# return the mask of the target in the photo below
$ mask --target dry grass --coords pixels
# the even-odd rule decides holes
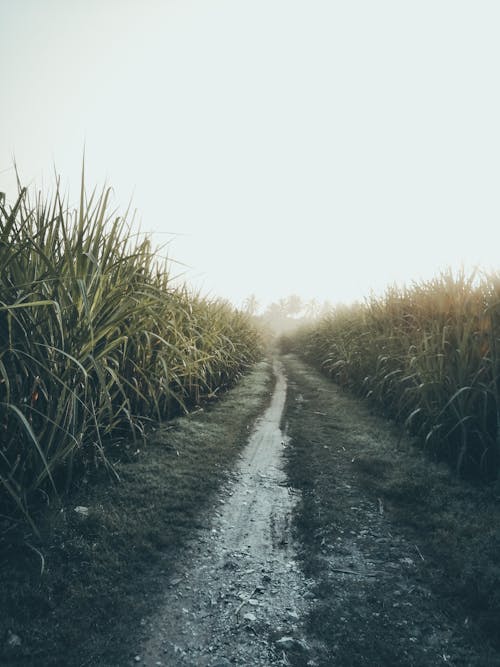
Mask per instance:
[[[433,280],[402,289],[392,288],[381,298],[371,298],[361,305],[336,310],[317,323],[300,331],[286,342],[288,348],[297,351],[340,384],[370,399],[387,415],[405,424],[409,431],[420,436],[426,448],[437,456],[453,462],[459,472],[465,474],[481,472],[488,478],[496,478],[498,474],[500,446],[500,281],[497,275],[469,276],[448,272]]]

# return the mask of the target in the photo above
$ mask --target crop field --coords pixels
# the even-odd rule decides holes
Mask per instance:
[[[351,307],[339,307],[318,322],[306,327],[284,341],[286,348],[299,353],[342,386],[370,399],[383,413],[404,425],[436,458],[449,460],[463,476],[480,475],[488,479],[497,479],[500,457],[500,282],[497,275],[470,276],[448,272],[435,279],[403,288],[391,288],[380,298],[372,298]]]
[[[134,451],[133,439],[142,438],[149,423],[180,413],[228,387],[260,356],[260,337],[248,317],[224,302],[203,298],[171,284],[170,267],[147,238],[132,234],[132,220],[110,210],[108,189],[87,194],[83,177],[78,210],[69,209],[58,183],[52,195],[31,194],[20,187],[18,199],[11,207],[0,199],[0,488],[0,507],[7,529],[12,516],[23,517],[36,532],[32,509],[69,488],[88,471],[106,467],[113,475],[113,462]]]
[[[446,274],[348,307],[312,309],[292,295],[257,316],[249,302],[244,313],[224,301],[202,297],[172,278],[170,263],[148,238],[135,231],[134,219],[111,211],[108,189],[87,193],[83,177],[76,210],[62,195],[59,183],[49,197],[22,189],[12,206],[0,200],[0,551],[3,567],[0,601],[0,662],[13,665],[179,664],[178,636],[183,640],[183,664],[215,664],[214,637],[223,634],[217,656],[237,655],[238,664],[254,664],[258,644],[260,664],[314,664],[436,664],[446,655],[451,664],[498,664],[498,484],[497,480],[500,461],[500,277]],[[294,614],[282,621],[282,604],[275,606],[275,586],[280,580]],[[260,618],[268,629],[287,623],[287,634],[248,631]],[[321,589],[321,600],[297,573],[290,581],[290,561]],[[290,525],[295,527],[302,550],[288,550]],[[439,464],[413,450],[418,442]],[[433,635],[421,632],[433,618]],[[408,607],[399,603],[402,595],[412,596]],[[282,472],[272,483],[269,469]]]

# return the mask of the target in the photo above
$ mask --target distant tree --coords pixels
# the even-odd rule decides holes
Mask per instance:
[[[243,309],[248,315],[255,316],[259,308],[259,303],[255,295],[256,294],[251,294],[244,300],[243,305]]]
[[[271,309],[277,312],[279,311],[283,316],[286,316],[288,307],[287,300],[286,298],[282,298],[278,300],[280,301],[274,303],[270,305]]]
[[[262,321],[265,323],[278,334],[290,331],[298,326],[304,320],[301,316],[304,312],[306,305],[298,295],[294,294],[280,299],[276,302],[269,304],[262,316]]]
[[[320,312],[321,307],[317,300],[314,298],[305,303],[305,314],[306,318],[310,319],[314,319],[318,317]]]
[[[274,321],[282,320],[282,319],[286,318],[286,311],[284,305],[284,301],[283,299],[278,302],[274,302],[268,305],[264,314],[264,318],[265,317]]]
[[[286,298],[285,303],[286,301],[286,310],[287,314],[293,317],[300,314],[303,309],[303,305],[301,297],[295,294],[292,294]]]
[[[319,310],[318,316],[322,316],[326,315],[331,312],[334,308],[333,304],[328,300],[324,300]]]

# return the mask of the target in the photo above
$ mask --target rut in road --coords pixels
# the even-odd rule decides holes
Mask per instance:
[[[220,494],[220,508],[214,511],[209,529],[201,530],[190,543],[187,557],[175,576],[167,585],[163,607],[155,618],[148,623],[148,640],[135,661],[147,665],[176,665],[219,666],[232,664],[261,666],[289,664],[287,654],[303,653],[306,663],[313,653],[302,637],[300,619],[305,616],[311,602],[310,582],[306,581],[299,567],[291,534],[291,515],[298,496],[288,488],[283,466],[283,454],[287,436],[279,429],[286,398],[286,380],[281,364],[274,361],[276,383],[270,406],[256,424],[233,477]]]

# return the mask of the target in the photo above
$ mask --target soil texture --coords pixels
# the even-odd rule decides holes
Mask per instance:
[[[490,538],[498,540],[498,522],[492,532],[488,524],[494,515],[498,520],[498,498],[494,489],[474,488],[455,478],[450,470],[429,460],[392,424],[371,413],[369,405],[347,394],[292,355],[282,357],[290,383],[285,416],[290,442],[287,452],[289,483],[302,491],[301,502],[297,508],[295,526],[300,542],[301,561],[306,576],[314,579],[316,600],[307,618],[308,641],[322,641],[324,649],[318,664],[324,666],[402,666],[429,667],[437,665],[474,666],[500,665],[498,646],[498,619],[493,592],[481,607],[466,588],[467,570],[476,567],[476,581],[498,581],[499,554],[490,553]]]
[[[197,531],[186,550],[184,562],[168,585],[162,609],[148,624],[149,637],[136,661],[146,665],[197,665],[201,666],[242,665],[264,666],[289,664],[287,654],[309,654],[311,650],[306,641],[299,620],[304,617],[310,605],[310,582],[306,581],[299,566],[291,532],[292,512],[299,496],[289,488],[284,470],[285,437],[280,428],[286,393],[286,381],[279,361],[274,364],[276,383],[270,406],[256,424],[231,478],[219,493],[218,506],[207,528]]]

